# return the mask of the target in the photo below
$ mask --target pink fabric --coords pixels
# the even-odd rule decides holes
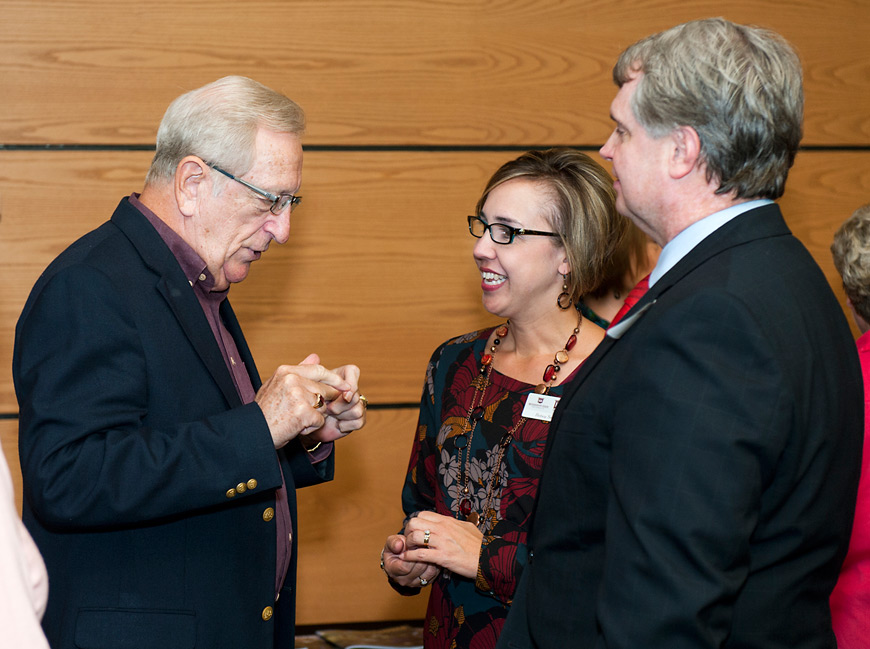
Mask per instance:
[[[647,291],[649,287],[649,274],[643,277],[629,293],[626,297],[624,304],[615,315],[610,324],[611,327],[619,322],[625,315],[643,296]]]
[[[43,560],[35,544],[22,523],[16,510],[11,476],[2,451],[0,451],[0,603],[0,634],[3,646],[33,649],[48,649],[48,645],[39,623],[45,611],[48,597],[48,578]]]
[[[870,645],[870,331],[858,338],[857,345],[863,373],[865,396],[865,431],[862,470],[858,493],[854,524],[848,553],[842,568],[838,582],[830,598],[833,626],[837,639],[839,649],[867,649]]]

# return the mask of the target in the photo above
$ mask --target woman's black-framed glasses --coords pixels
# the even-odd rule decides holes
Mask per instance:
[[[467,217],[469,232],[476,238],[481,238],[488,229],[492,241],[498,244],[505,245],[512,243],[517,235],[529,235],[559,237],[558,233],[539,231],[513,227],[505,224],[497,223],[489,224],[479,216],[473,215]]]
[[[288,193],[284,193],[277,195],[262,189],[229,173],[216,165],[210,163],[206,163],[211,168],[229,178],[241,184],[257,194],[271,202],[270,210],[273,214],[278,215],[289,205],[291,212],[301,201],[302,197]]]

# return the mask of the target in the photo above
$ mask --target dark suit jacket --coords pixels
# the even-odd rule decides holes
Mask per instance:
[[[848,542],[861,457],[862,419],[861,376],[853,341],[840,306],[810,255],[788,230],[775,204],[742,214],[706,239],[655,284],[629,315],[644,311],[619,340],[606,339],[588,360],[557,408],[529,545],[532,553],[498,647],[645,649],[694,649],[713,647],[768,649],[835,648],[827,602]]]
[[[263,414],[256,404],[243,405],[200,305],[175,258],[145,217],[124,199],[109,222],[80,239],[58,257],[38,279],[16,328],[13,375],[20,408],[20,453],[25,495],[23,519],[45,557],[50,579],[49,603],[43,624],[52,647],[267,648],[293,645],[296,556],[295,488],[331,478],[332,459],[313,468],[299,442],[293,442],[276,455]],[[274,517],[275,491],[281,484],[280,460],[286,480],[294,528],[292,565],[279,600],[275,603],[277,536]],[[228,300],[220,311],[257,390],[261,381]]]

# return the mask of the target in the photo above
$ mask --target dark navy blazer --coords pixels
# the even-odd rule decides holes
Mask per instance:
[[[17,324],[12,374],[20,408],[20,454],[25,496],[23,518],[45,558],[51,584],[43,627],[53,648],[250,648],[293,647],[296,558],[296,488],[332,478],[332,457],[314,468],[296,440],[276,454],[263,414],[256,404],[243,405],[201,307],[174,256],[144,216],[124,198],[109,221],[73,244],[48,267],[36,284]],[[275,492],[281,483],[280,459],[287,485],[294,532],[292,564],[279,600],[275,603],[276,525],[274,517]],[[236,343],[256,391],[262,383],[229,301],[224,302],[220,314]]]
[[[498,648],[671,649],[834,649],[828,601],[848,544],[862,452],[862,379],[853,340],[841,308],[812,257],[787,229],[776,204],[742,214],[708,237],[660,279],[626,317],[641,313],[619,339],[607,338],[585,363],[555,412],[529,544],[532,554],[499,643]]]

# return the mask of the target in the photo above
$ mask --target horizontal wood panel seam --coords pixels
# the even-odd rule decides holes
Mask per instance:
[[[564,146],[587,152],[596,152],[601,148],[597,145],[589,145],[548,143],[535,145],[328,145],[304,144],[305,150],[313,152],[513,152]],[[0,151],[98,151],[102,152],[123,151],[155,151],[155,145],[127,144],[106,145],[102,144],[0,144]],[[870,145],[807,145],[799,147],[799,151],[818,152],[870,152]]]

